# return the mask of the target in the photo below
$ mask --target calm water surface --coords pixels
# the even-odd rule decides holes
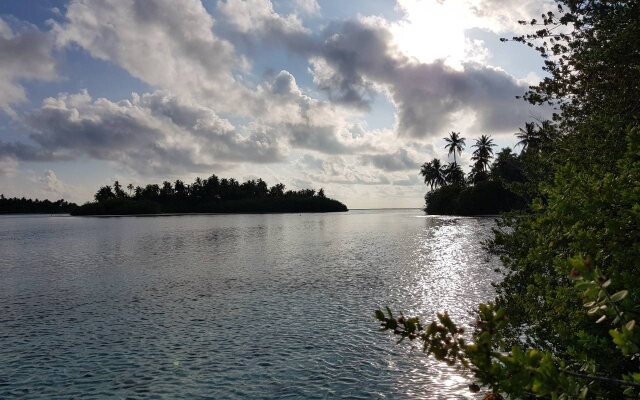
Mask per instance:
[[[231,399],[278,398],[445,399],[472,398],[467,389],[468,381],[454,370],[428,360],[419,350],[407,345],[396,346],[393,338],[377,331],[372,311],[383,304],[426,317],[445,309],[463,321],[470,322],[469,311],[475,303],[491,298],[496,260],[485,257],[480,242],[491,234],[492,219],[424,217],[419,210],[355,211],[341,214],[269,215],[221,215],[111,218],[24,216],[0,217],[0,398],[194,398]]]

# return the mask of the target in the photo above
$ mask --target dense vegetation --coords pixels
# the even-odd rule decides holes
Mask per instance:
[[[422,165],[420,172],[431,189],[425,196],[425,212],[429,214],[450,215],[494,215],[502,212],[526,208],[528,195],[524,189],[531,181],[530,176],[532,171],[528,170],[525,160],[540,152],[542,138],[552,134],[553,130],[549,124],[538,124],[531,122],[517,134],[520,141],[517,145],[522,146],[522,152],[518,155],[514,154],[510,148],[504,148],[494,156],[493,148],[495,145],[490,136],[483,135],[475,141],[472,157],[473,165],[466,177],[462,169],[457,163],[456,156],[464,150],[466,139],[457,132],[453,132],[444,140],[448,143],[445,147],[454,157],[454,161],[444,167],[438,158]]]
[[[489,390],[485,398],[613,399],[640,398],[640,329],[637,325],[640,307],[640,101],[640,1],[620,1],[556,0],[559,9],[523,24],[532,26],[533,33],[513,39],[537,49],[543,58],[549,76],[523,97],[531,103],[551,103],[558,109],[552,121],[546,123],[556,134],[540,138],[540,151],[523,159],[529,184],[523,191],[532,199],[527,210],[502,218],[488,249],[502,259],[504,280],[496,284],[497,296],[494,302],[477,306],[474,331],[467,335],[444,313],[431,323],[423,325],[420,320],[377,310],[376,315],[383,327],[406,339],[422,341],[426,352],[447,363],[469,369],[477,381],[469,387],[474,391]]]
[[[190,185],[178,180],[173,184],[165,180],[162,185],[150,184],[144,187],[129,185],[124,189],[117,180],[112,186],[103,186],[94,194],[95,202],[86,203],[73,211],[72,215],[116,215],[139,214],[175,213],[257,213],[280,212],[326,212],[347,211],[347,207],[338,201],[326,197],[322,188],[318,191],[307,189],[297,191],[285,190],[285,185],[280,183],[270,187],[261,179],[248,181],[241,183],[234,179],[219,179],[215,174],[207,179],[198,178]]]
[[[5,198],[4,195],[0,194],[0,214],[50,214],[71,213],[77,206],[76,204],[67,202],[63,200],[52,201],[35,199],[35,200],[23,198]]]

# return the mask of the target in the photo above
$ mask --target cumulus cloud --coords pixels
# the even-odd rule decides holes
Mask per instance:
[[[325,161],[322,159],[314,156],[310,154],[304,154],[297,162],[306,170],[323,170],[325,167]]]
[[[43,148],[69,157],[82,155],[101,160],[115,161],[140,173],[170,173],[206,170],[225,162],[248,161],[257,163],[282,161],[286,156],[287,147],[270,134],[256,129],[241,133],[236,130],[232,124],[208,108],[160,91],[141,95],[134,94],[131,100],[115,102],[102,98],[93,100],[86,91],[76,94],[62,94],[55,98],[45,99],[40,109],[27,116],[26,123],[32,130],[31,139]]]
[[[368,109],[376,92],[386,93],[396,107],[397,133],[403,137],[424,138],[442,134],[443,129],[455,127],[461,114],[470,122],[474,130],[488,132],[503,132],[513,129],[529,116],[529,107],[526,103],[517,101],[515,97],[527,91],[527,84],[518,81],[504,71],[475,62],[464,62],[461,69],[453,68],[440,59],[426,64],[402,53],[394,43],[394,39],[388,23],[381,18],[363,17],[357,19],[330,23],[319,38],[305,33],[306,39],[300,40],[301,30],[278,31],[276,35],[269,25],[285,23],[287,18],[276,14],[271,10],[268,16],[261,12],[256,18],[264,22],[243,25],[243,34],[251,35],[264,41],[278,40],[284,46],[309,58],[315,84],[326,93],[332,102],[364,110]],[[475,58],[480,61],[484,55],[476,50]],[[266,0],[254,0],[265,6],[271,3]],[[477,42],[470,47],[479,47]]]
[[[248,33],[255,30],[267,33],[269,35],[284,35],[295,34],[301,32],[309,32],[303,26],[301,21],[295,14],[291,14],[283,16],[275,12],[271,1],[261,0],[224,0],[218,3],[218,10],[224,17],[223,22],[234,28],[237,32]]]
[[[171,0],[146,1],[134,0],[107,0],[98,2],[87,0],[72,0],[68,6],[64,22],[53,26],[59,45],[75,44],[88,51],[93,57],[115,63],[137,78],[154,86],[168,90],[181,97],[193,97],[210,107],[215,106],[217,111],[227,111],[242,114],[244,109],[237,104],[247,104],[252,98],[250,90],[237,80],[233,70],[245,68],[242,58],[238,57],[230,43],[214,35],[213,30],[214,20],[199,0],[183,0],[178,6]]]
[[[247,44],[253,47],[266,45],[279,45],[286,42],[287,47],[303,52],[315,45],[311,33],[303,24],[299,16],[294,13],[282,15],[276,12],[270,0],[223,0],[218,3],[217,9],[221,16],[220,24],[223,30],[234,42]],[[306,11],[313,10],[315,1],[303,1],[295,3],[296,8]]]
[[[475,21],[478,26],[487,28],[497,32],[509,32],[520,33],[526,30],[517,22],[521,20],[528,21],[539,16],[544,13],[557,10],[557,3],[552,0],[532,0],[510,1],[506,2],[503,0],[467,0],[469,9],[479,19]]]
[[[358,127],[346,121],[347,115],[343,114],[328,102],[314,99],[304,94],[298,86],[292,74],[283,70],[273,80],[262,85],[259,89],[259,94],[263,101],[259,116],[260,121],[271,126],[281,134],[287,137],[292,147],[308,149],[330,154],[348,154],[372,148],[365,139],[356,133]]]
[[[0,110],[14,116],[14,112],[10,105],[26,101],[27,95],[20,81],[25,80],[51,80],[56,78],[55,68],[56,64],[51,54],[52,46],[52,41],[50,37],[33,26],[13,19],[14,30],[7,21],[0,16]]]
[[[402,54],[392,44],[392,37],[383,20],[368,18],[334,25],[328,28],[320,57],[325,65],[316,74],[324,89],[344,101],[349,101],[359,105],[368,101],[361,93],[367,94],[374,85],[383,86],[388,92],[397,109],[398,135],[412,137],[427,137],[441,134],[444,128],[451,126],[461,111],[474,120],[474,128],[487,132],[508,130],[525,120],[528,114],[528,106],[523,102],[516,102],[515,97],[524,93],[528,88],[503,71],[476,63],[463,63],[463,70],[453,69],[441,61],[430,63],[421,63]]]
[[[8,142],[0,141],[0,159],[11,159],[23,161],[54,161],[67,159],[64,155],[55,153],[47,149],[21,142]]]
[[[421,163],[417,158],[406,149],[402,148],[393,153],[389,154],[375,154],[363,155],[361,158],[364,164],[369,164],[374,166],[379,169],[389,172],[411,170],[417,170]]]
[[[391,185],[402,186],[421,185],[420,180],[411,176],[414,174],[406,174],[407,170],[415,169],[401,165],[404,160],[394,161],[392,156],[387,157],[383,154],[370,156],[378,165],[374,164],[364,157],[343,155],[318,157],[309,154],[305,154],[295,161],[296,168],[302,175],[306,181],[316,182],[324,184],[351,185]],[[395,154],[403,154],[402,149]]]
[[[64,192],[66,190],[66,186],[57,176],[53,170],[49,169],[44,172],[44,173],[39,179],[42,184],[43,182],[43,188],[46,192],[55,193],[59,194]]]
[[[263,141],[276,136],[285,138],[293,146],[335,154],[351,152],[365,145],[351,140],[350,125],[346,123],[346,114],[341,115],[330,103],[313,99],[301,92],[290,72],[282,71],[272,80],[264,82],[253,88],[233,73],[244,66],[230,43],[214,35],[212,28],[214,21],[198,0],[186,1],[177,9],[172,1],[164,0],[149,4],[135,0],[94,2],[75,0],[69,5],[65,22],[54,27],[59,43],[63,45],[73,43],[85,49],[95,57],[117,63],[133,75],[180,98],[189,99],[216,112],[250,118],[254,137],[261,141],[258,145],[268,147]],[[230,26],[238,33],[259,30],[269,33],[264,37],[297,37],[311,44],[309,33],[296,15],[281,16],[275,12],[269,1],[255,0],[243,1],[229,0],[218,4],[218,10],[223,17],[223,25]],[[102,154],[90,153],[95,157],[106,157]]]
[[[307,14],[314,15],[320,13],[320,6],[316,0],[292,0],[296,8]]]
[[[407,174],[406,178],[394,180],[392,185],[399,186],[422,186],[424,183],[420,178],[416,172],[416,174],[408,175]]]

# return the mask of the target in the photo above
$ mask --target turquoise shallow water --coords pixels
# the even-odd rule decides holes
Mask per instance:
[[[278,399],[282,398],[441,399],[471,398],[464,375],[431,361],[409,345],[396,346],[393,338],[378,332],[372,310],[383,305],[427,317],[445,308],[459,320],[470,322],[469,311],[476,302],[492,298],[495,260],[484,255],[480,241],[490,236],[491,219],[424,217],[419,210],[387,210],[326,214],[284,215],[227,215],[103,218],[28,216],[0,217],[0,399],[139,398]]]

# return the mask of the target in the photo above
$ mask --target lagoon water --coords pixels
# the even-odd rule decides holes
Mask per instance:
[[[492,298],[497,260],[485,256],[480,242],[490,236],[493,219],[426,217],[418,210],[382,210],[327,214],[225,215],[101,218],[57,216],[0,216],[0,399],[143,398],[276,399],[286,398],[425,399],[473,398],[467,388],[469,381],[456,370],[432,361],[408,344],[396,345],[394,337],[378,332],[372,310],[385,305],[427,318],[444,309],[468,325],[473,304]]]

